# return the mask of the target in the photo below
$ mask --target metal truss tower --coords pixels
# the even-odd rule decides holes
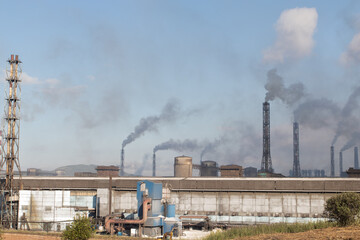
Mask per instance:
[[[268,102],[264,102],[263,105],[263,153],[261,165],[261,172],[265,172],[272,173],[273,171],[271,158],[270,149],[270,105]]]
[[[18,195],[21,188],[21,171],[19,159],[19,145],[20,115],[20,96],[21,90],[20,86],[21,66],[20,67],[21,62],[18,56],[11,55],[11,57],[8,61],[10,68],[6,70],[6,80],[9,86],[9,92],[5,94],[6,98],[5,113],[5,123],[4,140],[2,145],[3,149],[3,154],[0,166],[2,170],[5,164],[6,168],[6,172],[5,181],[2,186],[3,192],[3,199],[1,199],[3,203],[1,209],[1,219],[4,226],[7,227],[16,228],[18,203]],[[17,168],[20,176],[19,180],[15,186],[14,179],[14,169]]]
[[[299,154],[299,124],[296,122],[294,122],[293,125],[293,155],[294,153],[293,160],[293,177],[301,177],[300,163]]]

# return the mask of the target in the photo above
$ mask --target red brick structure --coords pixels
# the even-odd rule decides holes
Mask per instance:
[[[242,177],[243,175],[243,170],[242,166],[236,165],[225,165],[227,166],[222,166],[220,167],[221,177]]]
[[[112,166],[97,166],[96,171],[97,169],[97,176],[102,177],[110,177],[108,176],[114,177],[118,177],[119,175],[119,167],[111,165]]]

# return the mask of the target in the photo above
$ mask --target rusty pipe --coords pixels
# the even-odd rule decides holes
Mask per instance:
[[[111,217],[110,215],[105,218],[105,228],[107,232],[112,233],[112,231],[111,224],[115,223],[122,224],[143,224],[146,222],[147,218],[147,214],[148,212],[151,208],[151,198],[148,198],[143,201],[143,218],[138,220],[119,219],[110,219]]]

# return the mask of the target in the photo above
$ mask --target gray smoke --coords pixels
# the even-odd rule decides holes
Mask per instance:
[[[349,141],[342,147],[340,151],[344,151],[355,146],[356,145],[360,142],[360,132],[355,132],[351,134],[351,137]]]
[[[358,117],[358,112],[354,114],[355,111],[359,111],[359,104],[358,99],[360,96],[360,87],[357,87],[349,97],[344,107],[341,112],[341,119],[338,123],[336,131],[332,144],[335,144],[338,138],[338,137],[342,136],[347,137],[348,141],[343,148],[349,148],[355,145],[359,140],[358,136],[360,131],[359,124],[360,120]]]
[[[288,87],[285,87],[284,82],[282,77],[277,74],[277,69],[273,69],[269,70],[267,74],[267,81],[265,85],[265,89],[267,90],[265,101],[270,101],[274,100],[278,98],[288,105],[292,105],[300,100],[305,94],[305,89],[303,84],[301,83],[297,83],[293,84]]]
[[[220,138],[222,139],[215,139],[214,141],[207,144],[202,151],[200,156],[201,162],[203,158],[206,153],[213,152],[215,151],[217,147],[225,142],[225,138]]]
[[[174,150],[178,152],[189,151],[193,151],[198,149],[202,147],[202,144],[200,144],[196,141],[198,140],[193,140],[187,139],[183,141],[170,139],[171,140],[169,140],[158,145],[154,147],[153,152],[155,153],[160,150]]]
[[[122,144],[122,148],[123,148],[128,144],[132,142],[144,134],[148,131],[153,131],[157,130],[157,128],[158,124],[162,123],[173,122],[178,117],[179,111],[179,105],[177,101],[173,100],[170,100],[164,107],[160,115],[156,116],[151,116],[144,118],[141,119],[139,123],[135,128],[133,132],[124,140]]]
[[[299,105],[294,112],[294,120],[303,126],[305,126],[314,129],[318,129],[324,127],[328,127],[335,124],[338,121],[341,111],[337,104],[330,100],[323,98],[319,99],[309,99]]]
[[[137,176],[142,176],[142,173],[145,167],[149,165],[150,154],[149,156],[149,154],[145,154],[143,157],[142,162],[139,167],[139,169],[138,167],[134,175]]]

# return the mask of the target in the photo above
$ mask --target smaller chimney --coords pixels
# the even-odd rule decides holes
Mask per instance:
[[[153,156],[153,171],[152,176],[154,176],[155,178],[156,174],[156,155],[154,151]]]
[[[121,165],[120,176],[124,176],[124,148],[122,148],[121,153]]]
[[[341,177],[343,170],[343,156],[341,151],[339,154],[339,176]]]
[[[335,173],[334,158],[334,146],[331,146],[331,170],[330,177],[335,177]]]
[[[14,55],[12,53],[11,57],[11,61],[14,61]]]
[[[359,169],[359,165],[358,152],[358,147],[354,147],[354,169]]]

